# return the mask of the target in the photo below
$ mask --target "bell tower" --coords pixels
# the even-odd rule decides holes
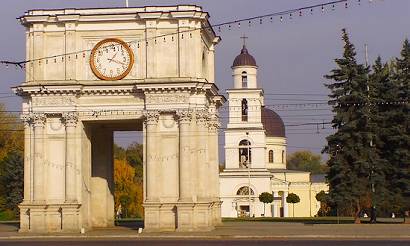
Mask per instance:
[[[232,73],[234,84],[232,89],[227,90],[229,103],[229,121],[225,132],[227,165],[226,168],[265,168],[264,148],[265,140],[264,130],[261,118],[261,110],[263,106],[263,89],[258,88],[257,77],[258,67],[254,58],[248,51],[246,44],[247,37],[243,35],[243,46],[239,55],[234,60],[232,67]]]

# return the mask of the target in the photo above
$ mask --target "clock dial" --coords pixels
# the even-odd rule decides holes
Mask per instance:
[[[93,49],[91,53],[90,60],[91,69],[96,76],[101,79],[106,80],[119,80],[125,77],[130,71],[133,65],[134,61],[133,53],[129,46],[123,41],[115,38],[111,38],[100,41]]]

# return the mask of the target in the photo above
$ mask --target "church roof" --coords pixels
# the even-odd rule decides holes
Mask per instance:
[[[247,49],[245,45],[244,45],[242,49],[240,54],[236,57],[233,63],[232,67],[243,66],[257,66],[256,61],[253,56],[249,54]]]
[[[286,137],[285,130],[285,126],[280,116],[275,112],[274,111],[264,107],[262,109],[261,116],[261,120],[265,130],[266,137]]]

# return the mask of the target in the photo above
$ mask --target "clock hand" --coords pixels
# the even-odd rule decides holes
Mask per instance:
[[[124,63],[116,60],[111,59],[111,61],[112,61],[119,64],[126,65],[128,65]]]
[[[113,61],[113,60],[116,56],[118,52],[117,51],[111,59],[109,57],[108,59],[110,62]]]

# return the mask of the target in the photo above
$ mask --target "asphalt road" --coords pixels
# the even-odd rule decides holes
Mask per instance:
[[[343,246],[347,245],[350,246],[399,246],[410,245],[410,241],[400,240],[331,240],[191,240],[187,239],[183,240],[152,240],[140,239],[138,240],[83,240],[79,241],[65,240],[26,241],[24,240],[14,241],[0,241],[1,246],[59,246],[107,246],[111,245],[118,246],[143,246],[147,245],[152,246],[158,246],[162,245],[173,246],[189,245],[202,246],[219,246],[236,245],[240,246],[251,245],[259,245],[264,246],[268,245],[283,246]]]

